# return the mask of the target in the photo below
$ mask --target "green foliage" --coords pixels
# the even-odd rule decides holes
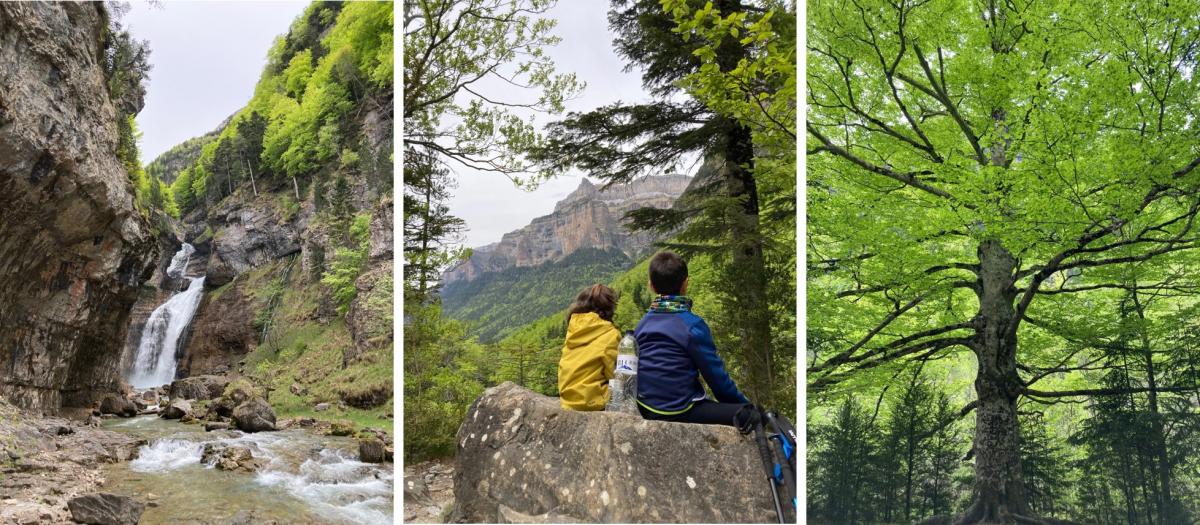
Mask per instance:
[[[369,248],[369,214],[361,214],[356,216],[350,227],[349,234],[351,241],[351,247],[342,247],[336,248],[328,270],[322,276],[321,282],[329,287],[332,296],[337,306],[339,314],[345,314],[357,293],[355,282],[363,270]]]
[[[473,333],[483,342],[498,341],[521,326],[565,309],[584,286],[592,284],[608,282],[628,268],[631,262],[625,254],[616,249],[606,250],[587,248],[575,252],[560,261],[553,261],[530,267],[514,267],[498,272],[488,272],[473,280],[456,282],[444,287],[441,296],[443,314],[451,318],[469,322]]]

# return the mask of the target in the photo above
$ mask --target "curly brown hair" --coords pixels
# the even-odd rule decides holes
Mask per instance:
[[[579,293],[569,309],[567,316],[568,323],[571,316],[578,313],[597,313],[602,319],[612,322],[617,300],[617,294],[608,286],[601,284],[595,284],[585,288]]]

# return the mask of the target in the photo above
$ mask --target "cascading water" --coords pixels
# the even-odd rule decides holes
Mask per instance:
[[[202,297],[204,277],[194,278],[185,277],[187,266],[195,247],[185,242],[174,256],[166,272],[169,277],[186,279],[188,283],[186,289],[174,295],[152,312],[145,325],[133,362],[129,383],[135,388],[152,388],[174,381],[177,346],[182,335],[191,321]]]

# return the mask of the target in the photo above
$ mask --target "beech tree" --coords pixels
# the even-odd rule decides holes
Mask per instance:
[[[959,414],[974,414],[974,502],[954,523],[1054,523],[1035,514],[1023,484],[1017,404],[1147,392],[1172,392],[1196,386],[1137,383],[1045,389],[1052,375],[1088,369],[1087,345],[1073,345],[1072,340],[1098,341],[1106,332],[1102,317],[1076,316],[1070,326],[1055,321],[1063,306],[1093,308],[1127,285],[1122,274],[1135,267],[1149,276],[1142,289],[1171,287],[1167,272],[1194,277],[1195,218],[1200,206],[1200,145],[1194,120],[1200,104],[1194,72],[1200,35],[1200,7],[1194,2],[1014,2],[815,0],[809,4],[807,151],[808,156],[809,388],[815,395],[850,388],[881,370],[968,353],[977,363],[973,400]]]

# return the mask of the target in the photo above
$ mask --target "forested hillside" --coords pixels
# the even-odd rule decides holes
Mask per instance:
[[[632,263],[622,251],[586,248],[574,252],[563,259],[530,267],[513,267],[497,272],[488,272],[473,280],[455,282],[444,287],[441,298],[444,311],[455,318],[469,323],[481,342],[492,342],[501,339],[519,327],[561,309],[572,301],[577,293],[587,285],[597,282],[607,282],[624,270]]]
[[[1075,3],[978,3],[944,0],[916,4],[885,2],[809,2],[808,132],[808,514],[810,523],[1070,523],[1146,525],[1194,523],[1200,516],[1200,357],[1197,351],[1197,214],[1200,210],[1200,137],[1195,126],[1200,80],[1194,76],[1200,43],[1200,3],[1141,4]]]
[[[182,143],[154,160],[144,171],[169,186],[163,198],[178,210],[180,237],[208,256],[205,267],[207,291],[197,313],[180,367],[192,375],[221,372],[226,366],[277,392],[269,400],[282,415],[310,415],[328,419],[347,418],[379,428],[390,428],[392,360],[391,193],[393,158],[392,4],[388,2],[314,2],[295,20],[287,34],[278,37],[267,54],[267,64],[248,103],[212,133]],[[313,410],[321,402],[335,405],[328,411]]]

